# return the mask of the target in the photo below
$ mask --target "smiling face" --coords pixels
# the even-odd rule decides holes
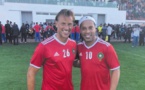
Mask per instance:
[[[81,34],[86,44],[90,45],[94,43],[95,42],[97,37],[96,34],[96,30],[94,22],[90,20],[86,20],[85,22],[84,20],[80,26],[80,28]]]
[[[62,41],[67,39],[69,36],[73,27],[73,17],[71,16],[67,16],[61,15],[57,18],[59,19],[56,21],[57,33],[57,35],[58,39]]]
[[[56,35],[57,39],[58,39],[62,42],[66,42],[70,34],[73,27],[73,21],[75,20],[74,15],[74,13],[70,10],[66,9],[62,9],[57,15],[55,19],[55,23],[57,28],[57,34]]]

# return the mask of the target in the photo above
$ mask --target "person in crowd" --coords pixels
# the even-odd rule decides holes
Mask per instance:
[[[55,34],[57,32],[57,28],[55,22],[53,23],[53,27],[55,31]]]
[[[49,23],[46,28],[47,32],[47,36],[49,37],[53,35],[55,31],[52,25]]]
[[[5,25],[6,39],[6,44],[9,39],[9,43],[13,44],[12,43],[12,28],[11,28],[9,20],[7,20],[7,23]]]
[[[145,34],[145,27],[142,27],[142,31],[140,32],[139,39],[139,46],[143,45],[144,47],[145,41],[144,42]]]
[[[75,40],[75,28],[76,24],[75,23],[71,31],[70,38],[74,40]]]
[[[47,28],[47,23],[45,23],[47,22],[43,23],[42,32],[43,39],[44,41],[47,37],[47,31],[46,26]]]
[[[132,47],[134,47],[138,46],[139,40],[139,35],[142,30],[141,29],[139,25],[134,25],[133,32],[133,36]]]
[[[98,31],[98,36],[101,37],[102,35],[102,24],[100,24],[97,29]]]
[[[125,41],[124,41],[126,44],[127,39],[130,44],[131,42],[131,37],[132,29],[131,25],[128,25],[128,26],[125,31],[125,36],[124,37]]]
[[[108,24],[107,31],[108,38],[108,42],[110,42],[111,35],[113,31],[112,26],[111,28],[111,24]]]
[[[5,44],[6,41],[5,30],[5,26],[3,24],[2,27],[2,39]]]
[[[2,25],[0,20],[0,45],[2,45]]]
[[[23,43],[23,40],[26,44],[27,40],[27,28],[23,22],[22,25],[20,29],[21,37],[21,43]]]
[[[41,26],[38,25],[38,22],[35,23],[37,24],[33,27],[35,31],[35,42],[40,42],[40,32]]]
[[[102,28],[102,39],[105,40],[107,35],[106,32],[107,34],[107,26],[105,22]]]
[[[27,20],[25,26],[28,32],[28,29],[29,31],[30,25],[28,23],[28,22]]]
[[[76,40],[75,38],[76,42],[78,42],[80,41],[80,30],[78,24],[75,26],[75,34]]]
[[[12,30],[13,42],[14,45],[18,45],[18,41],[19,31],[18,25],[14,22],[13,27],[12,25]]]

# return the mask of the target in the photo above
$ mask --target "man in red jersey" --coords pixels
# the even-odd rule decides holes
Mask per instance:
[[[62,9],[57,15],[55,20],[56,20],[57,33],[47,39],[46,39],[38,45],[34,53],[30,62],[30,64],[27,75],[27,82],[28,90],[35,90],[35,77],[40,67],[43,67],[43,73],[42,86],[42,90],[75,90],[73,89],[72,78],[72,68],[73,62],[75,58],[76,54],[76,43],[75,41],[68,38],[71,32],[73,26],[74,16],[73,12],[69,10],[65,9]]]
[[[78,24],[77,24],[75,28],[76,34],[76,42],[79,42],[80,40],[80,30]]]
[[[40,30],[41,26],[37,24],[39,23],[37,21],[36,24],[33,28],[35,31],[35,42],[37,42],[37,38],[39,43],[40,41]]]
[[[95,26],[96,22],[95,22],[94,18],[93,18],[89,16],[84,16],[86,17],[81,18],[79,22],[80,30],[80,32],[84,40],[83,42],[78,43],[78,53],[80,61],[81,67],[81,90],[116,90],[118,83],[120,75],[120,65],[118,59],[118,57],[112,45],[109,43],[101,39],[97,36],[96,35],[96,31]]]

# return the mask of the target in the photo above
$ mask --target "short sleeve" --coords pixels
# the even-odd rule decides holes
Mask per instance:
[[[30,61],[30,65],[36,68],[40,68],[42,65],[44,61],[44,52],[45,54],[44,49],[44,45],[43,45],[40,43],[36,48],[34,52]]]
[[[114,49],[112,45],[108,46],[106,54],[108,54],[106,56],[106,60],[108,61],[106,61],[108,66],[110,70],[114,70],[120,68],[120,64],[118,58],[118,57],[115,50]]]

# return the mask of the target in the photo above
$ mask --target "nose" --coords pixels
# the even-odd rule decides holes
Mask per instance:
[[[64,29],[67,30],[69,30],[70,26],[69,28],[69,25],[65,25]]]
[[[86,29],[86,33],[89,33],[91,31],[88,29]]]

